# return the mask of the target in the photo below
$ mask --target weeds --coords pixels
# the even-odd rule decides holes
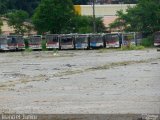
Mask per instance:
[[[32,52],[33,50],[31,48],[27,48],[26,47],[25,52]]]
[[[53,50],[53,54],[54,56],[58,55],[58,49],[54,48]]]
[[[42,51],[46,51],[47,50],[46,45],[46,40],[42,40],[41,44],[42,48]]]
[[[144,38],[142,40],[141,45],[145,46],[146,47],[152,47],[154,43],[154,39],[153,36],[148,36],[150,37]]]
[[[132,45],[128,46],[123,46],[122,45],[121,50],[141,50],[145,49],[145,47],[141,45],[135,46],[137,45]]]
[[[24,39],[25,47],[25,49],[28,49],[29,47],[29,40],[28,39]]]

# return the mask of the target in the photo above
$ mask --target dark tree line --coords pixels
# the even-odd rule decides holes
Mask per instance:
[[[32,15],[33,14],[35,9],[38,5],[40,1],[41,0],[0,0],[0,14],[4,14],[13,10],[23,10],[29,13],[29,15]]]

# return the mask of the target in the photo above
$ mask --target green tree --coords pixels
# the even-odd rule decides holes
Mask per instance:
[[[42,0],[38,7],[37,8],[33,16],[33,24],[34,24],[36,29],[37,29],[39,33],[51,31],[49,32],[53,33],[62,33],[67,30],[66,29],[68,25],[69,24],[70,24],[72,16],[74,16],[74,8],[71,0]]]
[[[71,18],[70,24],[68,25],[68,29],[66,29],[70,32],[68,33],[92,33],[93,31],[93,17],[91,16],[87,16],[75,15],[75,16]],[[99,17],[95,19],[96,21],[96,31],[99,32],[104,32],[106,28],[105,27],[102,21],[102,18]]]
[[[118,17],[115,21],[114,23],[110,24],[111,29],[112,28],[119,27],[123,28],[124,31],[139,31],[149,35],[154,33],[155,32],[160,30],[160,1],[158,0],[139,0],[137,5],[134,7],[133,8],[129,7],[125,13],[122,11],[118,11],[117,13]]]
[[[26,28],[25,28],[23,23],[29,18],[29,16],[27,12],[20,10],[16,10],[16,11],[8,13],[6,16],[8,19],[8,24],[14,28],[16,33],[19,34],[24,34],[25,31],[26,33]]]

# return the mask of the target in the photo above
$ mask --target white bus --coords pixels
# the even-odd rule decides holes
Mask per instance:
[[[103,37],[102,34],[90,34],[89,39],[89,44],[90,48],[97,48],[104,47]]]
[[[75,36],[75,48],[78,49],[88,49],[89,47],[88,43],[89,44],[88,38],[89,40],[89,36],[86,34],[79,34]]]
[[[5,36],[1,35],[0,38],[0,50],[4,51],[9,50],[7,40],[7,36]]]
[[[42,35],[32,35],[30,36],[29,37],[29,42],[28,40],[29,45],[29,49],[30,48],[34,50],[38,50],[42,49],[41,42],[42,44]]]
[[[46,48],[51,49],[55,49],[53,48],[59,49],[60,45],[59,40],[59,35],[57,34],[48,34],[45,36],[46,42]]]
[[[75,48],[74,43],[74,35],[66,34],[64,35],[60,35],[59,40],[60,38],[60,49],[74,49]]]

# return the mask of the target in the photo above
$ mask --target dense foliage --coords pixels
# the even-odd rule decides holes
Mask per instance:
[[[77,33],[92,33],[93,31],[93,18],[90,16],[83,16],[77,15],[73,18],[72,18],[73,20],[71,21],[73,21],[71,25],[74,29],[73,30],[72,32]],[[96,23],[96,32],[104,32],[105,30],[104,23],[103,25],[102,18],[97,18],[95,19]]]
[[[27,12],[21,10],[17,10],[13,12],[11,12],[6,15],[8,19],[8,24],[14,28],[16,33],[18,34],[22,34],[28,30],[24,27],[24,24],[23,24],[25,20],[29,18],[29,16]]]
[[[92,17],[76,15],[74,10],[73,5],[71,0],[42,0],[35,12],[34,16],[33,17],[33,22],[37,31],[40,33],[48,32],[53,33],[76,33],[83,33],[92,32],[93,21]],[[96,19],[97,27],[97,31],[100,32],[104,31],[104,29],[105,29],[101,19],[99,18]]]
[[[136,31],[145,33],[146,35],[150,35],[154,33],[155,32],[160,30],[160,1],[158,0],[139,0],[137,5],[136,6],[132,8],[130,6],[127,10],[127,13],[125,13],[122,11],[118,11],[117,13],[118,17],[115,21],[114,23],[110,24],[111,29],[112,28],[116,28],[116,27],[120,28],[125,31]]]
[[[52,33],[61,33],[65,31],[65,29],[63,28],[67,28],[68,24],[70,24],[71,20],[71,18],[74,14],[74,10],[73,5],[71,0],[42,0],[35,12],[33,18],[33,22],[36,28],[40,33],[50,31]]]
[[[0,14],[4,14],[8,12],[8,11],[17,10],[23,10],[27,12],[28,12],[28,13],[30,16],[33,15],[35,9],[39,4],[41,0],[0,0]],[[85,4],[83,5],[88,4],[86,3],[90,0],[72,0],[73,4]]]

